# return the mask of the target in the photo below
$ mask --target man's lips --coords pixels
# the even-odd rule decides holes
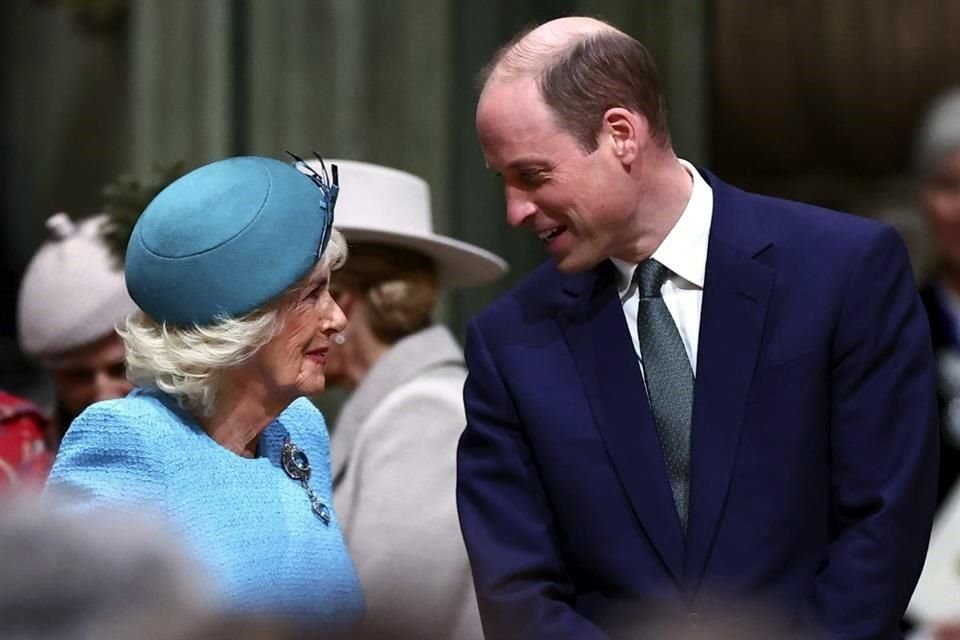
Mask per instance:
[[[566,230],[566,226],[559,226],[548,229],[545,229],[537,232],[538,238],[547,244]]]

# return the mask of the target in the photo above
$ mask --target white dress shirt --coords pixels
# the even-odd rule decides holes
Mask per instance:
[[[710,226],[712,221],[713,199],[712,189],[689,162],[679,160],[693,179],[693,187],[689,201],[677,222],[651,256],[672,272],[661,289],[663,299],[677,327],[695,375],[705,270]],[[617,270],[617,285],[627,324],[642,370],[643,360],[637,333],[637,319],[639,295],[637,286],[633,281],[633,274],[638,265],[615,258],[610,258]]]

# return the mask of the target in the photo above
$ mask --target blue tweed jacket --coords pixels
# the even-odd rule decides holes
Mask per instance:
[[[205,562],[225,608],[289,617],[314,624],[313,629],[342,628],[359,620],[365,607],[358,579],[345,545],[332,502],[328,434],[322,415],[306,398],[295,401],[261,434],[258,458],[246,459],[216,444],[172,398],[158,391],[135,390],[129,397],[94,404],[73,422],[63,442],[47,484],[47,492],[68,492],[83,505],[109,504],[141,507],[147,505],[161,512],[181,534],[198,561]],[[280,467],[280,451],[286,436],[308,455],[313,470],[309,485],[330,510],[333,518],[327,525],[312,512],[306,490]]]

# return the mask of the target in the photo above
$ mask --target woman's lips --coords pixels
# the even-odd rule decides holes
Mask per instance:
[[[326,358],[328,349],[324,348],[309,351],[305,354],[308,358],[322,365],[326,364]]]

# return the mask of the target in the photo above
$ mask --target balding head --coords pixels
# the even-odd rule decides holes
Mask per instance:
[[[603,115],[610,107],[622,107],[641,115],[647,122],[651,138],[659,147],[668,148],[670,143],[665,106],[654,61],[644,46],[636,40],[605,22],[588,17],[568,17],[553,20],[521,34],[499,50],[480,76],[484,95],[500,84],[516,82],[535,82],[541,97],[562,127],[574,136],[586,151],[594,150]]]
[[[553,20],[519,35],[499,52],[490,68],[486,82],[503,81],[538,75],[547,64],[579,41],[600,32],[619,32],[609,24],[592,18],[582,17],[567,17]]]

